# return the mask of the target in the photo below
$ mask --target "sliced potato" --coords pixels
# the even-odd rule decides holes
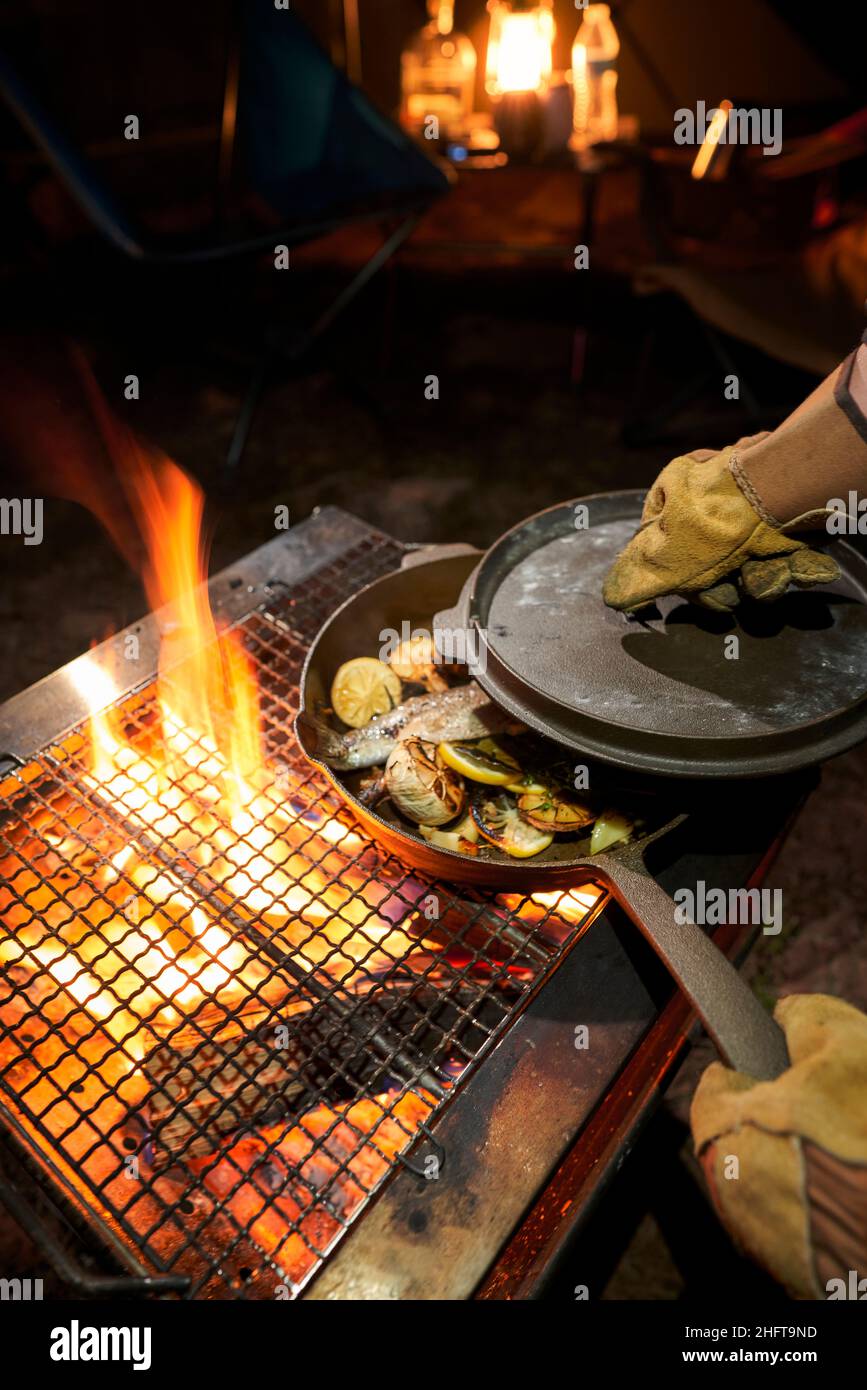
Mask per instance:
[[[359,657],[342,664],[334,677],[331,689],[331,703],[335,713],[348,727],[361,728],[376,715],[383,714],[396,707],[401,701],[402,690],[400,678],[387,664],[375,658]]]
[[[629,839],[634,832],[634,822],[616,810],[609,808],[602,811],[596,822],[591,833],[590,852],[594,854],[608,848],[612,845]]]
[[[520,773],[519,764],[490,738],[473,742],[443,742],[439,744],[439,753],[447,765],[473,781],[492,786],[504,785]]]
[[[459,824],[451,829],[442,829],[433,826],[419,825],[419,830],[425,840],[434,846],[459,852],[474,852],[479,836],[478,826],[468,813]]]
[[[520,858],[532,857],[548,848],[553,841],[553,834],[542,832],[522,818],[514,802],[507,795],[487,796],[479,794],[472,805],[471,814],[480,832],[489,842],[513,857]]]
[[[544,790],[540,792],[527,792],[519,796],[517,805],[521,815],[532,825],[541,830],[556,833],[572,833],[592,824],[596,814],[584,803],[568,794]]]

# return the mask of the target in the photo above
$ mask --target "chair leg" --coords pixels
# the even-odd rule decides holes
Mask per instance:
[[[767,414],[737,365],[724,336],[709,324],[690,313],[692,321],[698,323],[709,352],[681,387],[656,404],[644,404],[652,369],[652,364],[661,336],[657,321],[652,317],[645,330],[631,399],[621,431],[621,438],[626,445],[638,447],[665,443],[676,444],[678,439],[677,419],[682,410],[696,402],[710,388],[721,389],[720,376],[737,376],[739,384],[738,404],[732,409],[731,405],[717,415],[706,414],[706,427],[727,429],[731,411],[733,438],[739,433],[749,433],[758,428]]]
[[[420,214],[414,213],[404,219],[360,269],[353,278],[319,316],[309,328],[294,337],[291,345],[281,347],[278,341],[275,349],[263,351],[256,365],[237,417],[223,472],[223,486],[230,486],[238,472],[249,437],[255,413],[268,380],[270,363],[274,355],[282,356],[283,362],[295,366],[309,351],[315,342],[327,332],[339,316],[352,302],[383,266],[389,261],[415,228]]]
[[[310,344],[323,335],[377,273],[395,254],[413,231],[419,220],[419,213],[413,213],[400,224],[361,268],[349,283],[313,324],[308,336]]]
[[[739,398],[742,402],[744,412],[750,422],[755,425],[761,418],[761,407],[748,382],[744,381],[724,340],[717,330],[707,323],[702,323],[705,337],[724,374],[738,377]]]
[[[701,369],[687,380],[681,388],[654,408],[644,409],[643,402],[659,337],[657,328],[651,324],[646,329],[640,352],[639,362],[630,404],[621,431],[622,442],[631,447],[640,447],[662,442],[667,428],[682,410],[698,398],[711,381],[711,373],[706,369]]]
[[[269,357],[268,352],[263,352],[255,368],[237,416],[223,471],[223,484],[228,485],[234,478],[239,468],[251,429],[255,413],[267,382]]]

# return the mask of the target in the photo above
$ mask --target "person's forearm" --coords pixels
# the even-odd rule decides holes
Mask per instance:
[[[787,525],[798,519],[798,530],[822,525],[835,498],[846,502],[850,491],[867,498],[867,345],[862,344],[840,367],[820,384],[775,431],[762,441],[733,455],[730,467],[734,477],[761,517],[772,525]]]
[[[833,397],[835,393],[838,402],[845,409],[851,404],[855,413],[854,423],[863,433],[867,432],[867,332],[865,334],[860,347],[826,378],[777,428],[782,429],[798,419],[816,405]]]

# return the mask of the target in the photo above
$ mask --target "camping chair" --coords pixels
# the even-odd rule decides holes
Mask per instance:
[[[256,255],[281,244],[291,248],[313,241],[351,223],[374,221],[383,224],[383,242],[310,326],[294,334],[287,346],[276,332],[257,362],[236,421],[226,463],[227,477],[238,469],[275,347],[284,359],[296,364],[407,239],[424,210],[451,185],[448,176],[341,74],[296,17],[267,0],[249,0],[234,7],[227,63],[213,229],[195,241],[148,239],[122,209],[91,162],[66,137],[25,82],[0,53],[0,94],[98,232],[119,253],[136,264],[183,267]]]

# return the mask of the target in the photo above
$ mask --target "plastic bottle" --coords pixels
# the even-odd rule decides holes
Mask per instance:
[[[583,147],[602,141],[616,140],[618,131],[617,82],[617,58],[621,47],[608,4],[592,3],[587,6],[572,48],[573,100],[573,126],[576,145]]]

